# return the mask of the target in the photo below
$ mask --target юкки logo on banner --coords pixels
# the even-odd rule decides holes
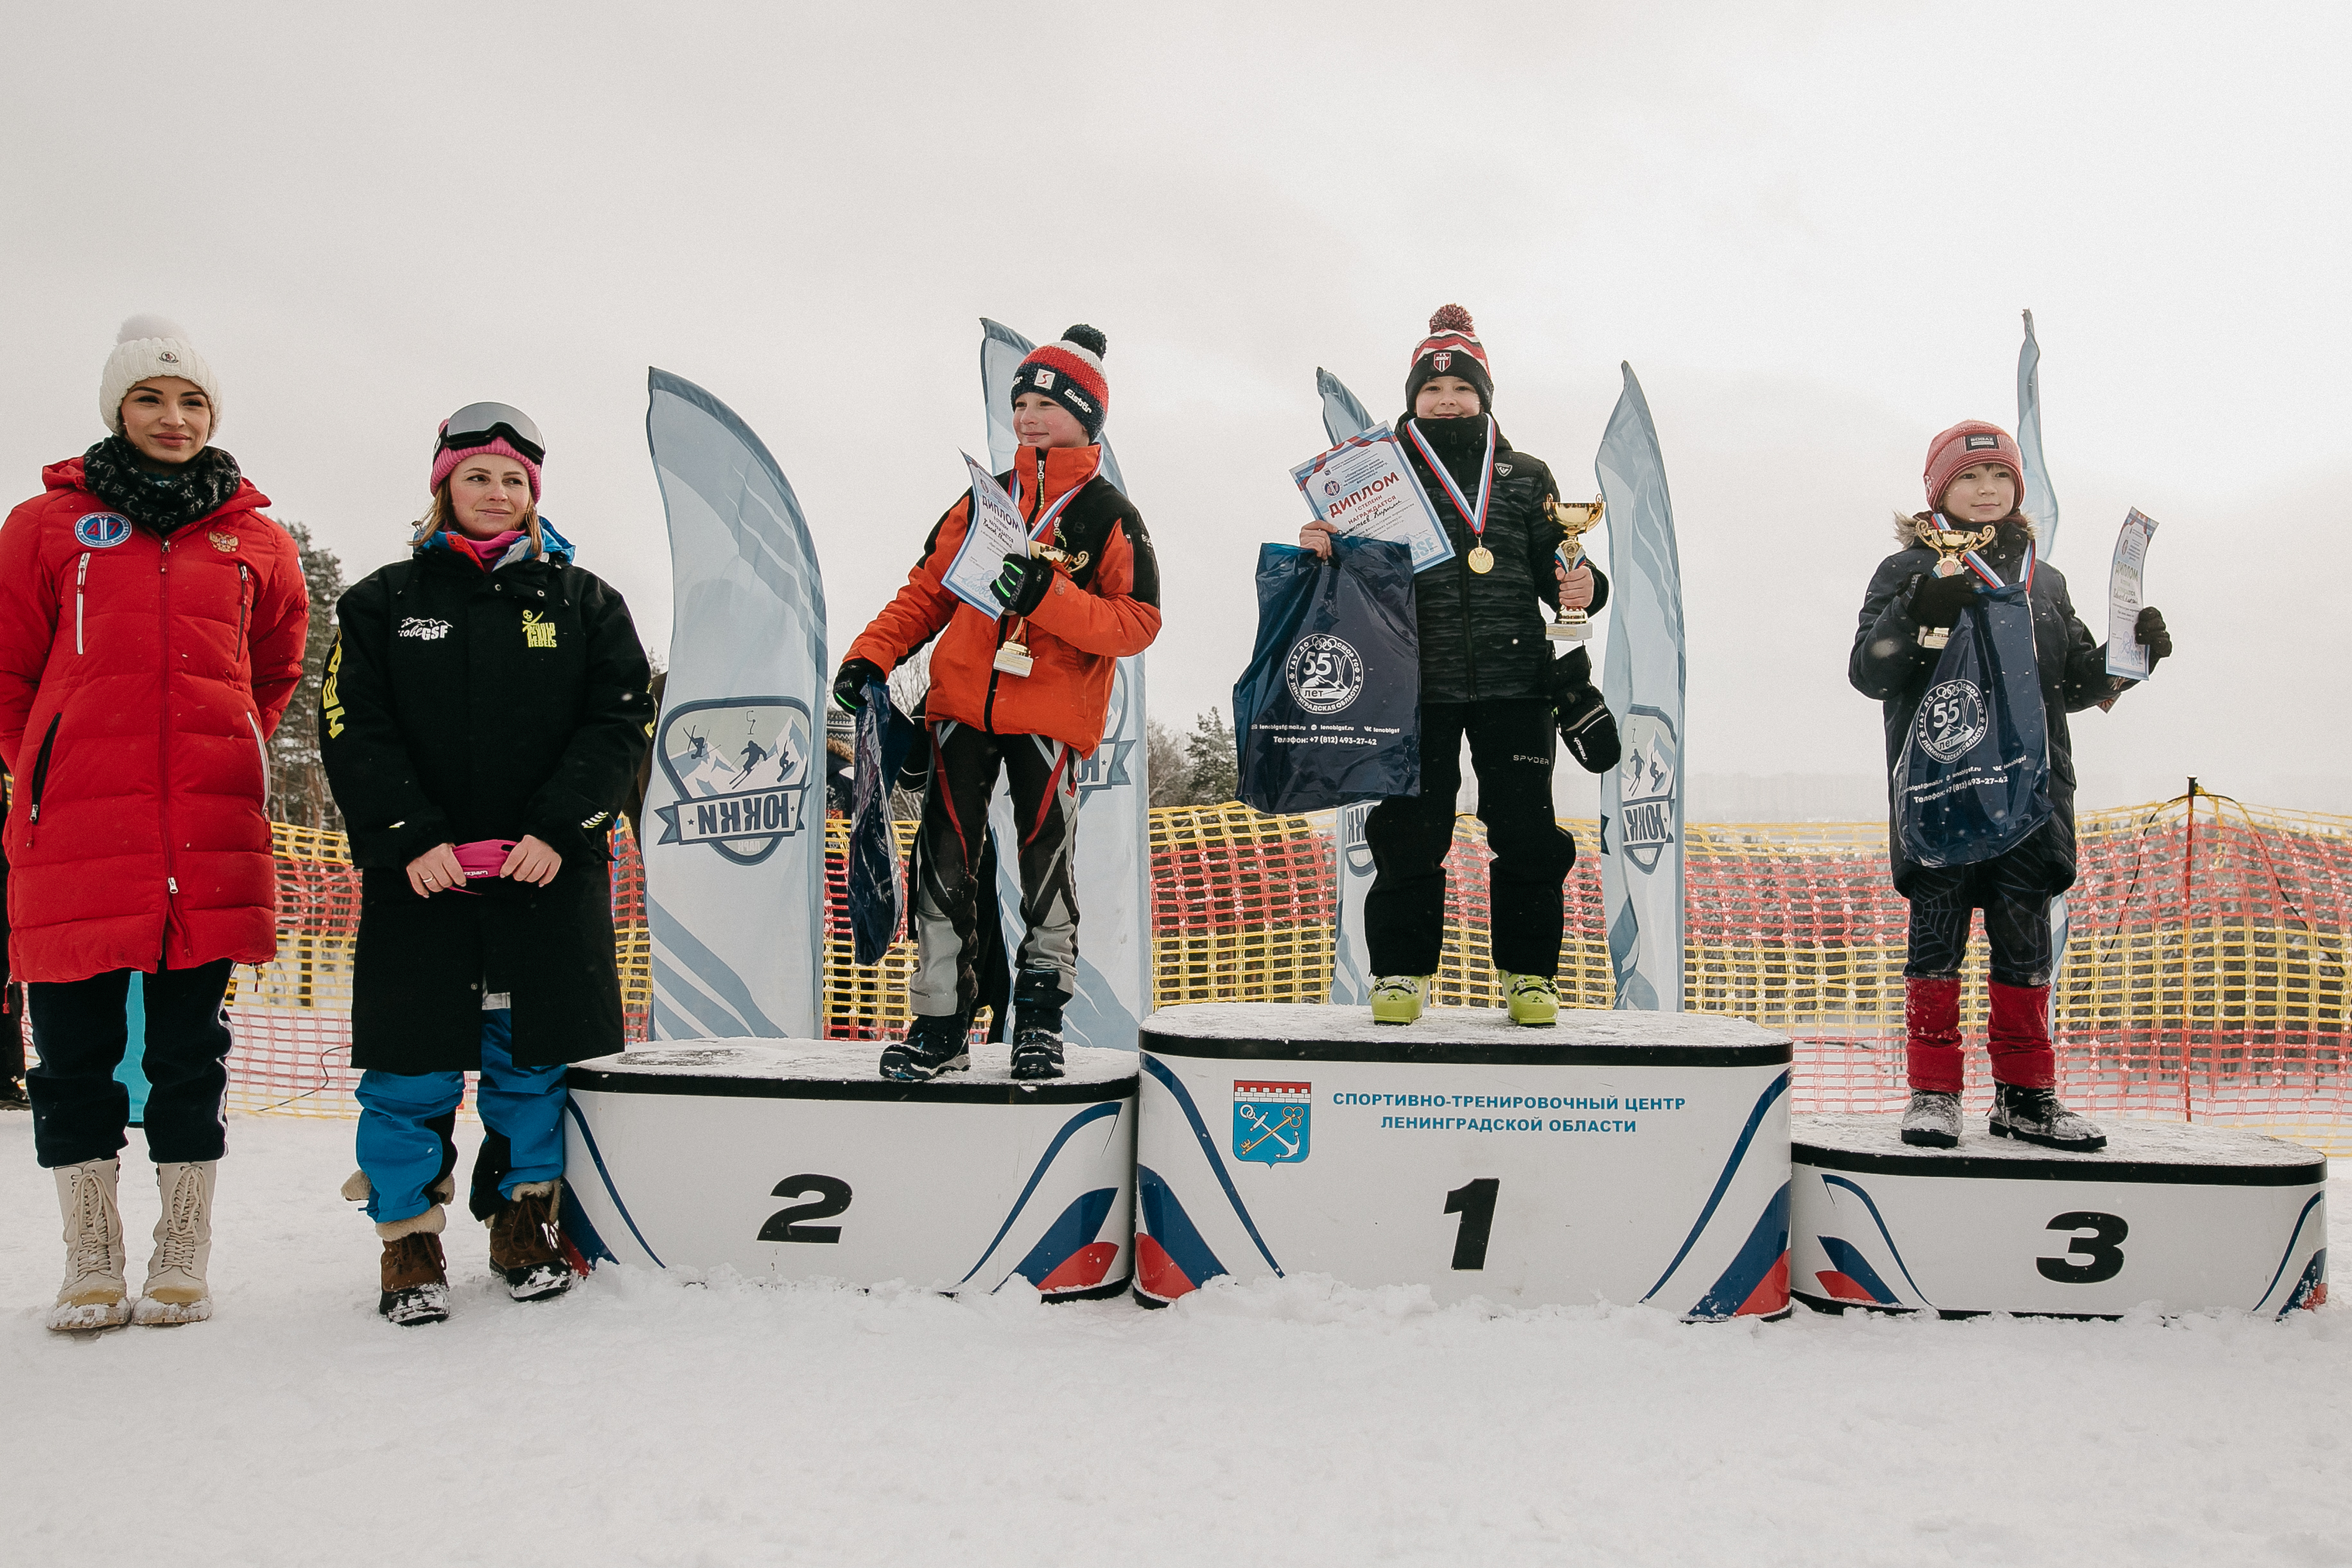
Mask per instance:
[[[1233,1149],[1237,1159],[1271,1164],[1303,1162],[1308,1157],[1312,1102],[1310,1083],[1256,1079],[1234,1081]]]
[[[656,843],[708,843],[725,858],[748,866],[766,859],[782,841],[803,830],[811,777],[811,719],[803,702],[782,696],[720,699],[683,704],[666,714],[655,746],[659,763],[679,798],[677,803],[655,808],[663,830]]]
[[[1318,714],[1339,713],[1353,704],[1364,689],[1365,667],[1362,658],[1352,645],[1333,634],[1314,633],[1301,638],[1293,647],[1285,664],[1284,679],[1293,700],[1305,710]]]
[[[1133,781],[1128,762],[1140,740],[1127,732],[1130,696],[1127,667],[1123,662],[1115,667],[1114,679],[1102,731],[1103,738],[1090,756],[1071,762],[1072,775],[1082,803],[1100,789],[1129,785]]]
[[[1645,874],[1655,869],[1664,851],[1675,843],[1679,762],[1674,734],[1663,719],[1638,710],[1627,716],[1624,731],[1625,752],[1619,770],[1620,806],[1617,827],[1626,858]]]

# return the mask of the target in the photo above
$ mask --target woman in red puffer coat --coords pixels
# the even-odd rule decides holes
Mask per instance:
[[[300,677],[309,602],[297,549],[229,455],[208,444],[220,415],[216,379],[181,329],[152,316],[128,321],[101,377],[100,413],[112,433],[84,454],[44,469],[45,493],[14,510],[0,531],[0,755],[16,781],[6,821],[10,969],[26,983],[40,1065],[28,1075],[37,1160],[54,1173],[65,1221],[68,1268],[49,1323],[61,1330],[208,1317],[209,1203],[225,1135],[226,989],[233,963],[268,963],[277,948],[267,743]],[[146,1136],[163,1194],[155,1252],[135,1314],[126,1300],[123,1237],[114,1195],[129,1106],[113,1073],[126,1048],[125,998],[131,972],[144,973]]]

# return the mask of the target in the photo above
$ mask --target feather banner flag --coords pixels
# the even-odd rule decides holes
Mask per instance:
[[[1334,1005],[1369,1005],[1370,981],[1364,902],[1373,873],[1363,826],[1375,802],[1362,802],[1339,807],[1334,821],[1335,887],[1339,890],[1335,913],[1333,963],[1328,1000]],[[1317,384],[1327,437],[1334,447],[1359,436],[1376,423],[1366,407],[1335,374],[1318,367]]]
[[[2018,440],[2025,470],[2021,478],[2022,509],[2037,526],[2037,552],[2046,559],[2053,551],[2059,525],[2059,507],[2049,474],[2042,439],[2038,370],[2040,353],[2031,310],[2022,311],[2023,335],[2018,363]],[[2065,893],[2055,895],[2049,910],[2053,956],[2053,973],[2062,972],[2070,927],[2070,912]],[[2051,1001],[2053,1017],[2058,1000],[2054,988]]]
[[[1068,1043],[1133,1050],[1137,1046],[1140,1022],[1152,1009],[1150,912],[1150,811],[1144,655],[1118,659],[1101,742],[1090,757],[1076,764],[1080,801],[1076,876],[1080,923],[1076,992],[1064,1010],[1064,1035]],[[1035,346],[1023,335],[993,321],[982,319],[982,370],[992,469],[1000,474],[1011,469],[1018,442],[1011,423],[1011,384],[1021,362]],[[1008,954],[1017,944],[1021,927],[1017,856],[1000,851],[997,857],[999,901]],[[992,805],[992,826],[1000,847],[1017,846],[1008,790],[999,790]],[[1109,443],[1102,439],[1102,474],[1124,494],[1124,481]]]
[[[1683,1011],[1685,643],[1677,552],[1666,477],[1651,413],[1630,363],[1622,365],[1623,387],[1596,458],[1596,472],[1606,504],[1611,594],[1602,696],[1620,726],[1623,758],[1601,781],[1603,907],[1620,1010]]]
[[[674,626],[664,704],[655,732],[646,818],[657,830],[644,846],[653,983],[652,1037],[663,1040],[732,1037],[817,1037],[822,1032],[824,868],[822,695],[825,689],[826,626],[822,577],[807,526],[792,488],[762,441],[727,405],[696,384],[657,369],[649,372],[647,436],[667,518],[672,554]]]
[[[2020,501],[2023,510],[2036,523],[2038,553],[2046,560],[2053,554],[2059,526],[2059,507],[2050,478],[2043,448],[2038,374],[2040,355],[2032,310],[2022,311],[2024,334],[2019,358],[2017,375],[2017,437],[2024,467]]]

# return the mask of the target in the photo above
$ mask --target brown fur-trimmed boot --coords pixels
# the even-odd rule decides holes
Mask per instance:
[[[490,1219],[490,1263],[507,1282],[511,1299],[520,1301],[542,1300],[570,1289],[576,1278],[564,1256],[558,1221],[561,1181],[552,1180],[519,1184]]]
[[[449,1295],[440,1237],[446,1223],[445,1210],[437,1203],[418,1215],[401,1221],[379,1223],[376,1227],[383,1243],[379,1312],[395,1325],[411,1326],[445,1321],[449,1313]]]

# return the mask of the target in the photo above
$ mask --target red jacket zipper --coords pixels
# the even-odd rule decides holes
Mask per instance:
[[[159,573],[159,653],[163,684],[163,700],[158,706],[159,815],[166,868],[167,900],[163,958],[168,962],[172,928],[177,917],[174,840],[170,806],[169,737],[170,686],[172,665],[169,651],[170,629],[168,563],[171,541],[167,537],[160,541]]]

